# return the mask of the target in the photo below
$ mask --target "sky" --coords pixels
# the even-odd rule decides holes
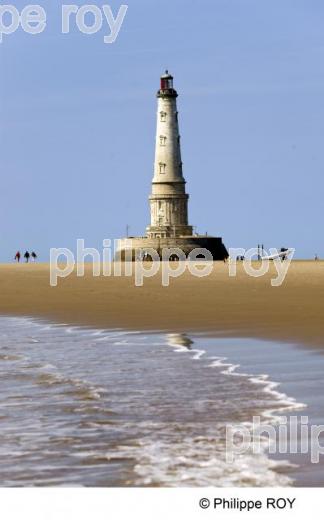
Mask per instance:
[[[84,238],[86,246],[102,250],[103,239],[125,237],[127,224],[132,235],[142,236],[149,221],[148,197],[153,174],[156,116],[156,95],[160,76],[166,68],[173,73],[179,95],[178,102],[184,171],[190,196],[189,219],[199,232],[223,237],[226,247],[255,247],[261,242],[267,247],[296,247],[296,258],[324,257],[323,218],[324,168],[324,2],[320,0],[139,0],[124,0],[129,7],[115,44],[105,44],[103,37],[110,32],[106,23],[96,35],[81,34],[71,16],[70,34],[61,34],[61,1],[37,1],[47,12],[47,26],[43,33],[36,35],[25,34],[21,28],[11,35],[4,35],[0,50],[0,262],[11,262],[17,250],[34,249],[45,262],[51,247],[65,247],[75,250],[77,238]],[[98,7],[108,3],[116,15],[122,1],[90,1]],[[9,2],[21,11],[29,0]]]

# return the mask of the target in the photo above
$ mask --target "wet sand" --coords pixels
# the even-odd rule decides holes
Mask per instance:
[[[144,280],[144,287],[135,287],[134,277],[92,277],[92,265],[87,265],[84,277],[78,278],[75,272],[66,279],[59,279],[57,288],[49,286],[49,264],[0,265],[0,315],[37,316],[61,322],[104,328],[122,327],[127,329],[202,332],[220,336],[257,337],[322,346],[324,342],[324,324],[323,315],[324,293],[324,262],[295,261],[291,265],[284,283],[281,287],[271,287],[270,279],[277,276],[274,265],[267,275],[259,278],[248,277],[239,263],[237,277],[229,278],[227,264],[215,263],[213,273],[205,278],[196,278],[187,272],[178,278],[171,280],[170,287],[162,287],[160,274]]]

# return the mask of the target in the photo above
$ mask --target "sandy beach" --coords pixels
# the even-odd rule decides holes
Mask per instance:
[[[265,448],[259,456],[248,451],[229,465],[224,458],[227,448],[223,425],[242,423],[251,427],[253,416],[262,417],[266,424],[275,424],[277,415],[300,417],[307,415],[310,425],[322,424],[323,366],[323,286],[324,262],[296,262],[291,265],[283,286],[273,287],[270,282],[276,275],[274,265],[265,277],[250,278],[239,263],[237,277],[229,278],[227,264],[215,262],[213,273],[205,278],[197,278],[188,273],[172,280],[169,287],[162,287],[160,275],[144,280],[144,287],[136,287],[134,277],[92,276],[92,265],[87,265],[84,278],[75,274],[60,280],[57,287],[50,287],[49,265],[43,264],[1,265],[0,270],[1,295],[0,310],[0,365],[3,401],[0,481],[3,486],[27,485],[146,486],[288,486],[323,486],[323,463],[312,465],[309,456],[291,453],[269,457]]]
[[[258,278],[249,277],[239,263],[236,278],[229,278],[227,264],[215,263],[213,273],[205,278],[196,278],[187,272],[178,278],[172,279],[169,287],[162,287],[160,274],[144,280],[144,287],[135,287],[134,277],[92,277],[92,265],[87,265],[84,277],[78,278],[75,273],[64,279],[59,279],[57,287],[51,287],[49,281],[49,264],[0,265],[0,284],[1,288],[0,313],[4,315],[41,317],[60,322],[104,328],[121,328],[141,330],[154,330],[188,332],[207,332],[213,335],[266,338],[322,346],[324,336],[323,306],[324,302],[324,262],[294,261],[291,265],[282,287],[272,287],[270,282],[275,276],[274,265],[266,276]]]

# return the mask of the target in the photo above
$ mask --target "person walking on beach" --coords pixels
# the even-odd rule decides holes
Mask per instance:
[[[32,262],[35,262],[37,257],[36,253],[35,253],[33,250],[31,254]]]
[[[30,254],[27,250],[24,255],[24,257],[27,264],[29,262]]]
[[[21,255],[20,251],[17,251],[16,256],[15,254],[15,259],[17,262],[18,264],[20,261]]]

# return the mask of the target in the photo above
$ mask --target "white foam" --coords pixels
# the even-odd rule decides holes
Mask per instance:
[[[137,474],[135,485],[156,485],[172,487],[191,486],[238,487],[277,486],[291,486],[292,480],[287,476],[277,471],[281,469],[288,469],[292,465],[287,462],[277,462],[270,459],[263,453],[259,454],[249,453],[242,455],[235,454],[234,462],[230,464],[226,459],[225,452],[225,446],[211,433],[209,437],[184,438],[181,443],[171,443],[163,441],[163,436],[156,436],[156,438],[145,438],[140,441],[137,446],[121,446],[117,450],[106,453],[109,460],[122,457],[131,460],[135,459],[140,461],[134,468]]]
[[[211,459],[204,464],[205,469],[211,467],[212,469],[206,472],[208,476],[204,484],[205,474],[198,477],[199,485],[232,486],[245,486],[244,481],[250,486],[288,486],[294,482],[291,478],[276,471],[296,466],[286,460],[278,462],[271,459],[266,455],[272,445],[269,438],[258,435],[258,446],[262,447],[262,453],[257,455],[253,453],[241,455],[233,452],[234,463],[229,466],[228,461],[222,461],[222,453],[214,462],[217,466],[217,470],[213,474],[213,464]],[[241,365],[230,363],[226,357],[205,356],[212,361],[209,365],[210,368],[224,368],[220,373],[227,375],[247,378],[252,384],[261,386],[264,393],[270,395],[276,404],[274,408],[265,409],[261,414],[264,423],[280,423],[283,418],[279,414],[291,411],[304,409],[307,405],[298,402],[293,398],[277,390],[281,383],[269,381],[269,376],[265,374],[255,375],[239,372]],[[179,479],[187,485],[195,485],[195,475],[188,473],[181,476],[174,469],[175,480]],[[144,478],[143,484],[154,484],[154,477],[145,477],[145,465],[141,464],[137,469],[138,473]],[[154,468],[157,463],[156,457],[152,456],[151,449],[149,449],[150,468],[149,473],[154,473]],[[252,436],[255,435],[252,422],[240,423],[249,428]],[[202,359],[206,351],[199,349],[199,356],[194,356],[193,359]],[[158,478],[166,478],[165,484],[170,486],[173,481],[160,474]],[[189,352],[184,348],[180,349],[175,345],[175,352]],[[168,344],[173,346],[172,342],[168,337]],[[191,466],[188,460],[185,464]],[[228,446],[226,448],[228,454]]]
[[[200,350],[195,349],[191,350],[191,352],[196,353],[192,357],[193,360],[200,360],[202,356],[206,354],[206,351],[204,350]]]

